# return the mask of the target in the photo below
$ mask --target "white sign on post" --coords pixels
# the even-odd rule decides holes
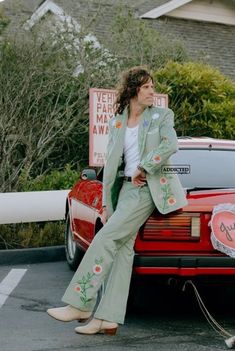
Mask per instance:
[[[101,89],[91,88],[89,91],[89,166],[96,167],[103,167],[106,155],[106,150],[108,139],[108,123],[114,114],[114,110],[113,106],[115,101],[116,94],[116,90],[106,89]],[[168,107],[168,95],[164,94],[154,94],[154,105],[160,107]]]

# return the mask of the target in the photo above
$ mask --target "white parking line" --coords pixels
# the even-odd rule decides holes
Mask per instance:
[[[2,281],[0,284],[0,308],[1,308],[11,293],[19,283],[22,278],[26,272],[28,270],[26,269],[12,269],[8,274]]]

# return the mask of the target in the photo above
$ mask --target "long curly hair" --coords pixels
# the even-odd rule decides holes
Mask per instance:
[[[147,68],[143,66],[137,66],[129,69],[123,72],[121,77],[120,84],[117,88],[117,92],[116,99],[114,106],[115,114],[122,114],[124,110],[130,103],[130,99],[136,96],[137,96],[138,90],[140,87],[151,79],[153,82],[153,78]]]

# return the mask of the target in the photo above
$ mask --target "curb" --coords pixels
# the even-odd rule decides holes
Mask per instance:
[[[0,265],[7,265],[26,264],[41,263],[48,262],[61,261],[66,259],[65,252],[65,248],[62,244],[62,246],[42,247],[38,248],[20,249],[4,250],[0,250]]]

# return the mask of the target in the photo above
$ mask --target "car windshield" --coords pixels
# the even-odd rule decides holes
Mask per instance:
[[[209,149],[193,149],[179,149],[178,152],[171,156],[170,160],[173,166],[188,166],[189,174],[178,174],[181,182],[184,188],[192,188],[196,187],[209,188],[231,188],[235,187],[235,150]]]

